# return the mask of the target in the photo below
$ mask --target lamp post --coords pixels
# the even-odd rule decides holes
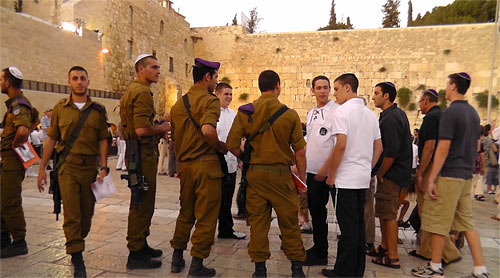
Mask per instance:
[[[490,123],[491,117],[492,98],[493,90],[493,82],[495,65],[497,50],[496,51],[497,45],[497,40],[500,33],[499,16],[500,18],[500,0],[497,0],[496,10],[495,15],[495,26],[494,35],[493,42],[494,40],[493,49],[491,67],[490,73],[489,88],[488,92],[487,113],[487,123]],[[497,88],[500,84],[497,83]]]

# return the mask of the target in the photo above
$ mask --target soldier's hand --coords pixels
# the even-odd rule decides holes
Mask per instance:
[[[47,182],[46,173],[46,172],[41,166],[38,175],[37,181],[37,185],[39,192],[43,192],[44,190],[44,184],[45,186]]]
[[[170,124],[166,121],[162,123],[163,124],[158,125],[160,129],[161,133],[167,133],[170,129]]]

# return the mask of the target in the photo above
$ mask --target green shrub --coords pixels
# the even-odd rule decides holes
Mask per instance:
[[[241,93],[238,98],[240,101],[246,101],[248,99],[249,95],[248,93]]]
[[[409,89],[405,87],[403,87],[397,90],[397,96],[399,105],[403,108],[406,108],[410,102],[410,98],[412,94],[412,91]]]

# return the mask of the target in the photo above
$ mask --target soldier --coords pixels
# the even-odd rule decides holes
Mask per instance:
[[[271,70],[265,70],[259,76],[259,88],[262,94],[257,100],[252,103],[240,107],[228,136],[226,145],[236,157],[242,158],[240,143],[242,138],[247,138],[245,149],[246,153],[250,144],[252,150],[247,177],[248,182],[247,197],[248,222],[251,228],[251,236],[248,248],[248,252],[251,259],[255,264],[255,271],[252,277],[268,277],[265,263],[270,257],[268,236],[271,220],[271,207],[275,210],[278,217],[278,222],[282,236],[284,253],[292,263],[292,277],[305,277],[302,267],[302,263],[306,258],[298,222],[298,195],[291,175],[290,166],[296,164],[300,180],[305,181],[306,162],[305,151],[306,142],[303,137],[300,119],[296,111],[289,109],[278,101],[281,90],[280,79],[277,73]]]
[[[23,211],[21,194],[22,190],[21,186],[25,175],[25,169],[14,149],[20,146],[27,141],[32,130],[38,123],[38,113],[21,91],[23,78],[21,71],[15,67],[9,67],[2,70],[0,77],[1,92],[8,95],[8,99],[5,103],[7,107],[7,111],[4,116],[2,123],[4,129],[1,138],[0,150],[2,159],[1,164],[0,183],[1,193],[1,258],[6,258],[25,254],[29,253],[25,239],[26,231],[26,224]]]
[[[219,159],[224,157],[217,155],[217,152],[226,153],[225,143],[219,141],[216,129],[220,113],[220,101],[213,93],[218,81],[218,71],[220,63],[206,61],[196,57],[193,72],[194,84],[184,96],[182,100],[178,100],[171,109],[172,125],[172,134],[175,152],[180,163],[180,199],[181,205],[175,228],[174,236],[170,242],[174,252],[172,258],[171,273],[179,273],[184,266],[183,252],[186,248],[189,240],[191,230],[196,220],[196,225],[191,239],[192,245],[191,252],[192,260],[188,275],[199,277],[213,277],[216,273],[215,269],[203,267],[203,259],[209,256],[211,245],[213,244],[216,225],[219,214],[221,198],[221,185],[223,174]]]
[[[97,173],[99,181],[109,173],[107,165],[108,146],[107,141],[109,135],[106,123],[106,112],[103,106],[92,101],[87,94],[89,82],[87,70],[79,66],[73,66],[68,73],[68,82],[72,90],[70,97],[59,101],[54,108],[51,122],[44,145],[43,157],[40,165],[38,177],[38,188],[41,193],[46,183],[46,168],[55,146],[59,161],[55,166],[58,173],[59,186],[64,208],[64,222],[63,227],[66,239],[66,253],[72,255],[71,261],[74,266],[74,277],[86,277],[86,271],[82,254],[85,244],[84,240],[90,230],[95,201],[91,186],[96,179]],[[99,156],[102,168],[97,172],[97,156]],[[80,117],[88,117],[84,122],[80,123]],[[79,134],[74,134],[80,129]],[[76,139],[70,139],[76,135]]]
[[[149,186],[149,190],[141,192],[142,196],[140,201],[140,205],[136,205],[131,202],[129,212],[127,237],[129,253],[127,264],[127,268],[132,269],[157,268],[161,266],[161,261],[150,259],[163,255],[161,250],[151,248],[148,244],[146,238],[148,236],[155,205],[158,145],[158,135],[164,136],[170,128],[168,121],[155,125],[153,122],[155,115],[154,103],[151,90],[149,86],[153,83],[157,83],[160,72],[160,66],[156,58],[149,54],[141,54],[136,58],[135,65],[137,77],[129,86],[120,101],[120,116],[123,135],[127,143],[126,149],[127,153],[139,151],[141,160],[132,162],[141,165],[142,175]],[[127,154],[126,169],[131,173],[131,161]],[[138,150],[134,150],[130,144],[134,140],[138,140]]]

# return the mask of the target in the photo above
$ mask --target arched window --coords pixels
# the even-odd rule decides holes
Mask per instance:
[[[133,23],[133,10],[132,6],[129,6],[129,21],[132,26]]]
[[[164,23],[162,19],[160,22],[160,35],[163,35],[164,27]]]

